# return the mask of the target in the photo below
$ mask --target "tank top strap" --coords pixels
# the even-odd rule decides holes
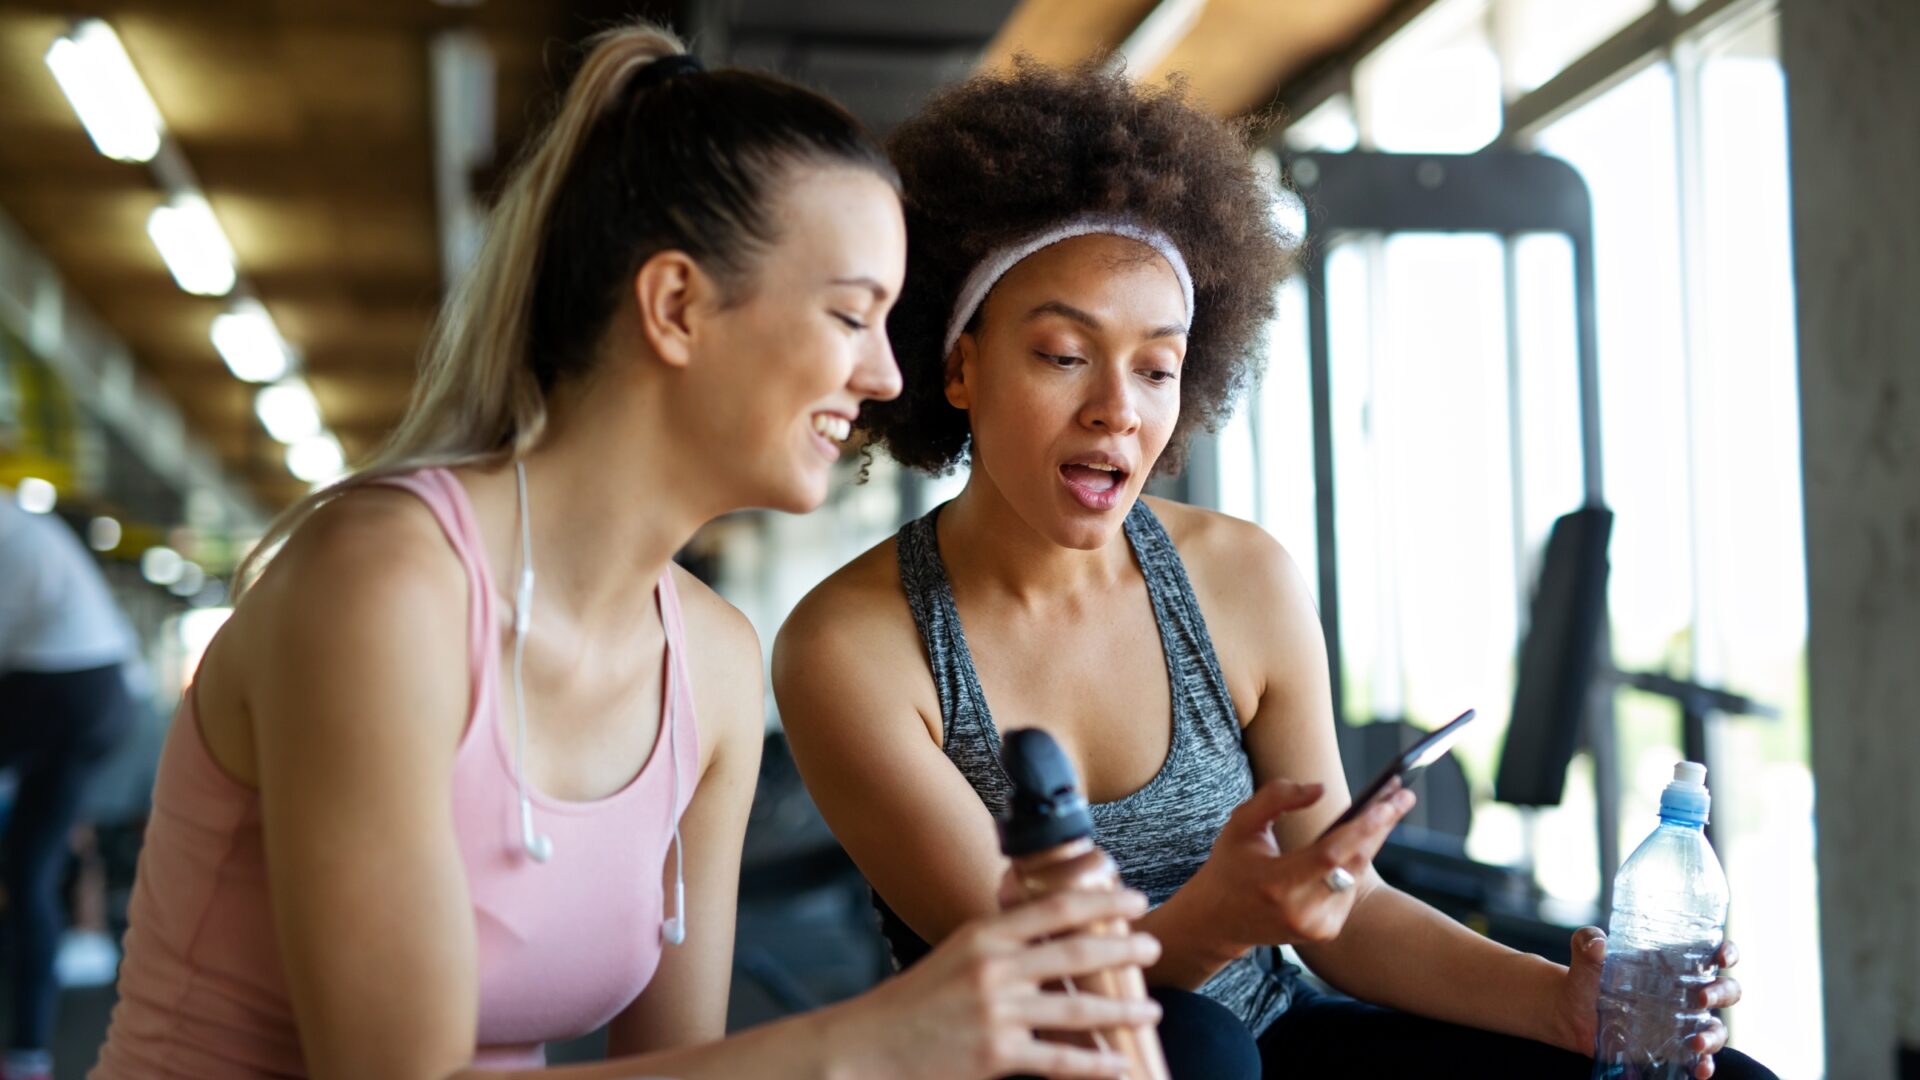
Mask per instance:
[[[433,515],[465,570],[469,589],[468,630],[468,654],[472,701],[481,702],[489,671],[497,665],[496,634],[497,604],[493,579],[472,505],[462,485],[450,470],[436,467],[372,479],[369,485],[397,488],[419,497]]]
[[[950,757],[956,751],[955,740],[980,741],[987,757],[997,765],[999,750],[997,733],[986,716],[985,695],[981,689],[938,544],[936,525],[939,506],[901,528],[896,539],[896,552],[902,585],[924,646],[942,710],[943,743]]]
[[[1164,650],[1176,675],[1175,722],[1194,723],[1216,715],[1225,720],[1236,743],[1241,735],[1237,714],[1197,599],[1179,553],[1159,519],[1143,499],[1138,501],[1125,519],[1125,528],[1149,590]],[[1196,692],[1212,700],[1204,702],[1193,701],[1190,695]]]

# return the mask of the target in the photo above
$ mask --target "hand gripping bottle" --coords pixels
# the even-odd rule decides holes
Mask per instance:
[[[1598,1020],[1593,1080],[1678,1080],[1690,1076],[1699,1056],[1685,1042],[1708,1022],[1710,1013],[1693,1005],[1691,996],[1715,977],[1714,957],[1721,944],[1729,899],[1726,877],[1704,833],[1710,801],[1703,764],[1680,762],[1660,801],[1660,824],[1623,865],[1616,878],[1606,958],[1598,1000]]]
[[[1009,731],[1003,740],[1002,759],[1013,784],[1010,811],[1000,822],[1002,850],[1011,859],[1017,877],[1029,900],[1067,890],[1111,890],[1119,888],[1118,874],[1109,860],[1099,870],[1076,870],[1066,864],[1094,848],[1092,819],[1072,765],[1051,737],[1036,728]],[[1129,1080],[1168,1080],[1169,1073],[1157,1032],[1152,1024],[1103,1030],[1094,1036],[1103,1047],[1130,1059]],[[1069,992],[1091,993],[1122,1000],[1144,1000],[1148,994],[1141,969],[1128,966],[1068,981]],[[1130,932],[1124,919],[1092,926],[1092,932],[1120,936]]]

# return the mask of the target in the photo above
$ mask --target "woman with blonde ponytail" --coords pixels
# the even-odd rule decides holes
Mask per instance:
[[[1155,1007],[1049,992],[1063,977],[1156,958],[1152,939],[1080,934],[1095,923],[1142,913],[1139,894],[1070,895],[970,923],[910,972],[851,1002],[723,1039],[741,841],[757,771],[763,712],[759,644],[745,619],[670,561],[701,523],[738,508],[815,509],[862,403],[896,397],[901,381],[883,329],[904,270],[905,240],[896,178],[881,152],[842,109],[799,87],[743,70],[704,71],[668,32],[640,25],[597,37],[558,114],[509,181],[477,264],[443,308],[407,418],[367,468],[287,511],[243,570],[244,594],[183,699],[160,766],[113,1021],[95,1078],[423,1080],[536,1075],[566,1078],[1119,1076],[1125,1065],[1107,1053],[1033,1036],[1150,1021]],[[605,1025],[616,1061],[544,1070],[542,1044]]]

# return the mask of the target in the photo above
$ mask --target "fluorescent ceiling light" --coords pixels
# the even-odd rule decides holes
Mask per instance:
[[[18,483],[15,493],[16,502],[20,508],[30,513],[43,514],[51,512],[56,504],[57,494],[55,486],[48,481],[37,477],[24,477]]]
[[[233,374],[244,381],[259,383],[275,382],[287,374],[290,366],[286,346],[268,312],[256,301],[248,299],[237,302],[231,310],[213,318],[210,334],[212,342]]]
[[[204,197],[197,194],[181,194],[153,211],[148,224],[149,234],[180,287],[190,293],[220,297],[233,289],[236,279],[232,249]]]
[[[320,434],[322,430],[322,422],[317,402],[307,384],[302,379],[290,378],[263,388],[256,396],[256,413],[270,435],[279,442],[290,445]]]
[[[338,439],[328,432],[297,441],[286,450],[286,466],[297,479],[315,484],[323,484],[338,478],[344,471],[344,454]]]
[[[76,24],[70,33],[54,40],[44,59],[101,154],[127,162],[147,162],[154,158],[161,144],[164,128],[161,116],[112,27],[100,19],[85,19]]]

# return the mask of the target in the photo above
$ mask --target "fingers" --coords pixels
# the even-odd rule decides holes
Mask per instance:
[[[1121,1080],[1128,1076],[1130,1064],[1127,1058],[1120,1054],[1034,1040],[1003,1057],[1006,1073],[1039,1075],[1054,1078]]]
[[[1710,1057],[1725,1049],[1729,1034],[1725,1024],[1715,1017],[1698,1032],[1688,1038],[1686,1045],[1692,1052]]]
[[[1118,872],[1109,856],[1101,849],[1091,848],[1078,856],[1039,867],[1015,867],[1015,881],[1022,896],[1042,896],[1073,891],[1107,891],[1118,879]]]
[[[1000,879],[996,897],[999,908],[1004,911],[1016,908],[1027,899],[1026,891],[1016,870],[1010,866]]]
[[[1345,867],[1351,872],[1358,873],[1371,861],[1395,826],[1412,808],[1416,800],[1413,792],[1401,789],[1389,797],[1381,799],[1353,820],[1332,830],[1319,843],[1323,855],[1329,863]]]
[[[1738,963],[1740,952],[1737,946],[1730,940],[1725,940],[1718,951],[1716,961],[1720,968],[1731,968]]]
[[[1026,949],[1011,960],[1011,969],[1020,977],[1036,982],[1080,976],[1124,966],[1148,967],[1158,959],[1161,951],[1160,943],[1150,934],[1138,933],[1124,936],[1084,934],[1052,941]]]
[[[1572,936],[1572,955],[1576,958],[1597,963],[1603,962],[1606,954],[1607,938],[1604,930],[1596,926],[1587,926],[1576,930]]]
[[[1150,999],[1121,1001],[1091,992],[1082,991],[1072,995],[1061,993],[1039,993],[1019,1003],[1019,1013],[1022,1023],[1041,1031],[1084,1031],[1120,1027],[1153,1025],[1159,1022],[1162,1010],[1158,1003]]]
[[[1111,892],[1077,891],[1063,893],[1025,904],[984,922],[982,933],[1019,944],[1079,929],[1091,923],[1116,919],[1131,920],[1144,913],[1148,907],[1145,895],[1134,890],[1123,889]]]
[[[1739,981],[1730,976],[1720,976],[1693,994],[1694,1002],[1697,1007],[1709,1009],[1722,1009],[1730,1007],[1742,999],[1742,988]]]
[[[1237,832],[1252,832],[1265,829],[1281,814],[1305,808],[1317,802],[1324,792],[1324,785],[1317,783],[1298,783],[1290,780],[1276,779],[1262,786],[1235,810],[1230,818],[1228,828]]]

